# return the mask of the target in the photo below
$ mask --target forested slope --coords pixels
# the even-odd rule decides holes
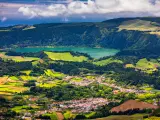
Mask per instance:
[[[59,24],[55,23],[41,24],[31,26],[25,25],[20,25],[2,28],[0,28],[0,43],[1,41],[0,47],[11,47],[16,46],[20,47],[31,46],[71,46],[69,45],[76,46],[99,47],[112,48],[114,48],[124,50],[133,50],[131,51],[140,50],[145,50],[152,53],[154,48],[154,54],[160,54],[157,52],[160,48],[160,18],[118,18],[120,19],[115,19],[106,21],[99,23],[75,23]]]

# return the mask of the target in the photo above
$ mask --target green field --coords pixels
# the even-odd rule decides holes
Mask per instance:
[[[63,114],[65,119],[67,120],[75,118],[75,114],[73,114],[69,111],[67,111]]]
[[[160,65],[157,60],[153,59],[152,58],[149,62],[146,58],[142,58],[144,59],[140,59],[136,64],[136,68],[141,70],[147,73],[154,73],[152,72],[157,71],[157,67],[159,67]]]
[[[99,66],[109,65],[108,64],[114,63],[118,63],[122,64],[124,62],[122,61],[117,59],[109,58],[108,59],[97,61],[92,63]]]
[[[4,54],[6,53],[2,52],[0,54],[0,58],[4,59],[5,60],[12,60],[16,62],[20,62],[29,61],[37,61],[41,59],[34,57],[29,57],[15,56],[9,56]]]
[[[45,52],[45,54],[47,54],[50,59],[55,60],[69,61],[80,62],[89,60],[88,59],[88,58],[84,56],[74,56],[69,52],[62,53],[50,52]]]
[[[50,117],[50,120],[58,120],[58,116],[57,116],[56,112],[52,112],[54,113],[48,113],[41,116],[46,116]]]
[[[47,75],[49,77],[57,78],[61,79],[65,77],[65,75],[61,73],[57,72],[55,72],[51,70],[47,69],[49,70],[45,70],[44,72],[46,76]]]
[[[14,84],[9,84],[11,85],[0,85],[0,92],[5,93],[12,93],[10,94],[14,93],[12,94],[16,93],[20,93],[29,89],[27,87],[19,86],[18,86]]]

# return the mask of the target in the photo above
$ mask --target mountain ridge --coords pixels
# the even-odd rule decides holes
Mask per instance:
[[[95,47],[114,48],[127,51],[147,50],[150,54],[155,49],[154,53],[159,55],[158,51],[160,50],[160,17],[147,17],[141,18],[137,18],[119,18],[105,21],[97,23],[50,23],[31,25],[32,26],[26,25],[22,25],[6,27],[0,27],[0,43],[1,41],[0,48],[9,47],[17,47],[38,46],[78,46]]]

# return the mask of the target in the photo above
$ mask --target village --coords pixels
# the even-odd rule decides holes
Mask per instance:
[[[87,79],[86,77],[84,78],[80,81],[72,81],[73,78],[79,78],[76,76],[67,76],[64,80],[70,83],[71,84],[79,86],[86,86],[90,85],[90,84],[95,82],[99,84],[105,85],[115,89],[113,92],[115,93],[113,94],[119,93],[117,92],[132,93],[141,94],[147,92],[144,90],[129,88],[125,88],[117,85],[113,83],[109,83],[105,82],[106,77],[102,76],[99,76],[91,79]]]
[[[105,105],[106,105],[110,102],[106,99],[102,98],[86,98],[88,99],[74,100],[67,101],[61,102],[52,102],[54,103],[50,105],[50,107],[52,110],[59,111],[63,111],[69,109],[71,109],[72,113],[88,113],[88,112],[96,110],[97,108],[102,106]]]
[[[47,108],[40,110],[39,110],[33,115],[35,116],[39,116],[43,114],[57,112],[62,112],[68,110],[69,110],[73,113],[88,113],[92,111],[94,111],[98,108],[102,106],[108,105],[111,102],[117,102],[119,101],[112,100],[112,101],[105,98],[85,98],[83,99],[72,100],[66,101],[55,101],[51,100],[50,103],[47,104]],[[79,79],[79,77],[75,76],[66,76],[63,80],[68,82],[77,86],[87,86],[94,82],[113,88],[113,94],[117,94],[121,92],[127,93],[131,93],[140,94],[147,92],[145,90],[131,89],[127,88],[123,88],[115,84],[107,83],[103,81],[106,79],[104,76],[100,76],[89,79],[88,80],[85,76],[83,79],[76,81],[74,80],[73,82],[73,79]],[[33,96],[28,100],[34,102],[38,101],[38,97],[35,97]]]

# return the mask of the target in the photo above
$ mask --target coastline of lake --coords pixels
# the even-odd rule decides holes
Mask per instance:
[[[34,53],[32,52],[48,51],[58,52],[69,51],[84,53],[88,54],[89,55],[94,58],[98,58],[97,59],[102,57],[109,56],[113,56],[117,54],[120,50],[115,49],[99,48],[82,47],[70,47],[72,46],[68,47],[58,46],[52,46],[54,47],[48,46],[50,47],[46,46],[48,47],[29,47],[19,48],[15,48],[14,51],[19,52],[26,53],[30,52]]]

